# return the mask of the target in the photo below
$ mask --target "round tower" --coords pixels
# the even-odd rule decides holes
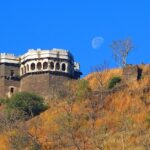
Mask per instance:
[[[74,63],[74,59],[72,55],[69,51],[60,49],[46,50],[39,50],[41,49],[34,50],[32,49],[20,57],[20,63],[21,61],[20,68],[21,83],[20,90],[23,91],[32,92],[37,93],[45,97],[46,95],[46,97],[54,90],[54,86],[59,88],[64,82],[70,78],[77,79],[79,78],[81,74],[79,64],[75,62]]]

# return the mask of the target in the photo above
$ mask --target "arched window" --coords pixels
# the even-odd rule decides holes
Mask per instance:
[[[54,62],[50,62],[50,69],[54,69]]]
[[[31,70],[35,70],[35,63],[32,63],[31,66]]]
[[[49,63],[45,62],[43,64],[43,69],[47,69],[48,68],[48,64]]]
[[[21,68],[21,74],[24,74],[24,70],[25,69]]]
[[[60,65],[57,61],[56,66],[56,70],[59,70],[60,69]]]
[[[62,66],[62,71],[66,71],[66,64],[63,63]]]
[[[12,95],[15,91],[15,88],[13,87],[9,87],[9,90]]]
[[[10,70],[10,76],[13,77],[15,75],[14,70]]]
[[[27,73],[29,70],[29,65],[27,63]]]
[[[41,62],[38,62],[37,65],[37,69],[40,70],[41,70],[42,66]]]
[[[26,66],[24,66],[24,73],[26,73]]]

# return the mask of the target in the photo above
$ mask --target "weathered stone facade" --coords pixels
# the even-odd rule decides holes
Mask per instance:
[[[139,80],[141,77],[142,73],[142,69],[137,65],[128,65],[124,67],[123,70],[123,76],[125,80]]]
[[[70,52],[69,52],[65,50],[56,49],[50,50],[43,50],[37,49],[39,50],[30,50],[25,54],[19,57],[15,57],[14,55],[8,54],[4,54],[4,53],[0,55],[0,88],[1,94],[0,92],[0,97],[10,96],[14,93],[20,91],[22,91],[33,92],[48,98],[53,93],[54,87],[58,87],[62,85],[67,80],[71,78],[76,79],[80,78],[81,73],[80,71],[80,67],[78,63],[74,62],[74,59]]]
[[[55,75],[50,73],[42,73],[40,74],[32,74],[25,77],[21,79],[20,90],[22,91],[31,92],[31,91],[35,93],[45,97],[46,98],[50,98],[54,93],[55,92],[61,88],[65,88],[61,86],[66,82],[64,81],[66,81],[70,78],[66,76]]]
[[[11,94],[16,92],[19,91],[20,86],[19,69],[20,66],[17,59],[14,55],[2,53],[1,55],[0,53],[0,97],[10,96]]]

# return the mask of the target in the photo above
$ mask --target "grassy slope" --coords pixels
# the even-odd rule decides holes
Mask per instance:
[[[111,94],[107,96],[104,107],[100,112],[104,112],[102,116],[97,118],[96,123],[96,127],[104,125],[109,129],[109,135],[106,140],[105,144],[105,148],[108,149],[115,150],[115,149],[119,150],[123,149],[123,140],[125,144],[125,149],[129,149],[144,150],[144,145],[140,143],[146,143],[145,139],[149,133],[149,128],[147,128],[147,122],[145,121],[150,111],[150,106],[148,105],[150,96],[150,92],[142,92],[144,88],[150,85],[150,81],[149,77],[145,76],[139,81],[127,82],[128,86],[122,90]],[[54,131],[58,128],[54,121],[58,116],[64,112],[64,108],[67,109],[67,103],[63,101],[56,101],[51,103],[51,108],[46,111],[39,116],[34,118],[26,123],[30,126],[30,132],[38,137],[38,138],[43,145],[43,149],[46,149],[46,145],[50,144],[52,143],[47,142],[48,137],[50,133]],[[73,111],[76,113],[88,112],[90,108],[88,108],[85,100],[83,101],[77,101],[73,107]],[[84,78],[89,81],[90,86],[94,91],[97,86],[97,81],[95,72]],[[105,75],[105,83],[108,83],[109,78],[115,75],[121,75],[123,70],[117,69],[108,71]],[[9,145],[6,136],[2,135],[0,137],[0,150],[8,150]],[[147,103],[146,105],[141,99],[143,96]],[[143,69],[146,70],[146,68]]]

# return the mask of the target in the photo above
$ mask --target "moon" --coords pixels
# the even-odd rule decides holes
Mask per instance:
[[[94,37],[92,40],[91,44],[93,49],[97,49],[101,47],[104,42],[104,38],[100,36],[96,36],[98,37]]]

